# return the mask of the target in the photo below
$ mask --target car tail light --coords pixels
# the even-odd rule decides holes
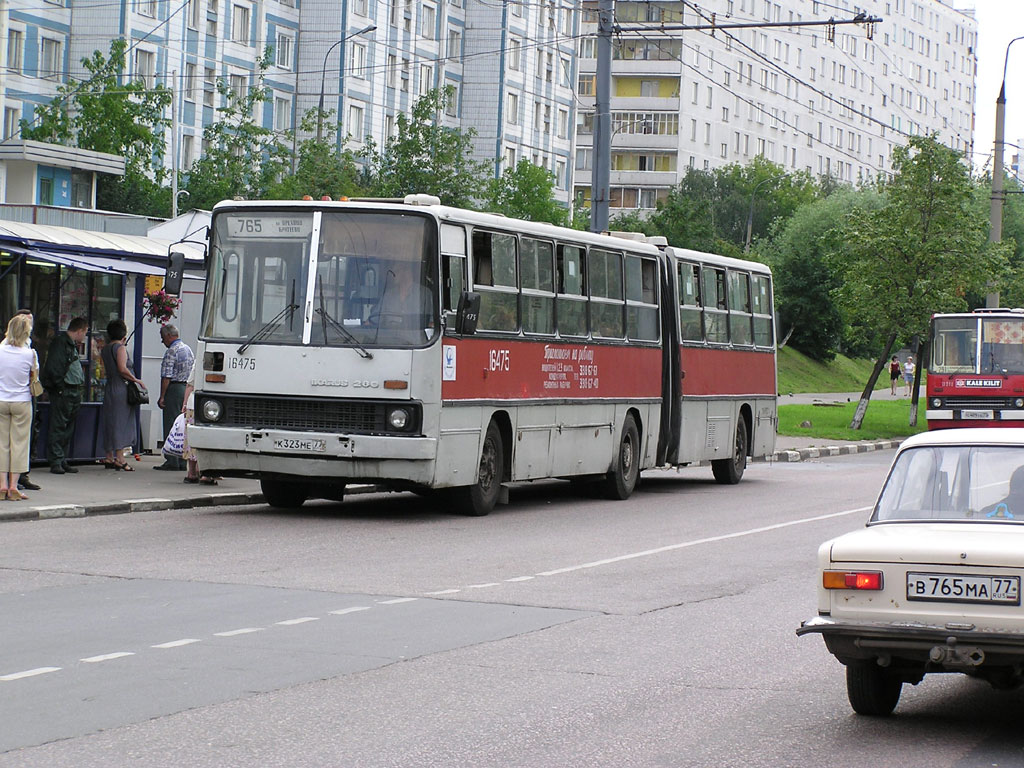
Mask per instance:
[[[882,572],[867,571],[823,571],[823,585],[825,589],[882,590]]]

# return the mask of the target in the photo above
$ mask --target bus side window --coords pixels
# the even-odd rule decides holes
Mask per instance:
[[[625,258],[626,264],[627,335],[631,340],[656,341],[660,337],[657,285],[657,262],[651,258],[644,258],[628,254]]]
[[[698,265],[681,262],[678,267],[679,271],[679,277],[680,331],[682,340],[702,342],[704,337],[702,329],[700,296],[699,291],[699,281],[700,269]]]
[[[474,289],[480,293],[481,300],[478,329],[514,332],[518,329],[518,290],[516,268],[517,238],[513,235],[476,231],[472,235],[474,274]]]
[[[729,339],[727,320],[726,287],[724,270],[707,267],[703,267],[701,272],[702,282],[702,294],[704,301],[704,325],[707,341],[714,343],[728,343]]]
[[[731,270],[728,273],[729,305],[729,327],[730,337],[733,343],[739,345],[752,345],[752,318],[750,305],[749,284],[749,274]]]
[[[554,293],[553,250],[552,243],[523,237],[521,241],[520,270],[523,298],[523,314],[522,321],[524,333],[543,334],[554,334]]]
[[[585,250],[581,247],[565,245],[559,245],[557,264],[557,324],[559,334],[563,336],[586,337],[588,333],[587,318],[587,302],[585,290]]]
[[[589,262],[591,330],[595,337],[622,339],[624,335],[623,267],[621,254],[594,248],[589,251]]]
[[[752,275],[751,280],[754,344],[760,347],[772,347],[774,342],[772,307],[772,292],[770,279],[766,276]]]

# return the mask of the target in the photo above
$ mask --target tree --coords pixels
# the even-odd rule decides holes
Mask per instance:
[[[62,84],[51,102],[36,107],[33,122],[22,120],[22,136],[27,139],[49,142],[123,156],[127,165],[124,178],[102,175],[98,181],[97,204],[111,210],[164,216],[169,210],[169,194],[162,193],[160,183],[166,174],[163,168],[164,130],[169,124],[164,114],[171,101],[171,91],[162,85],[150,87],[142,80],[122,82],[127,42],[120,38],[113,41],[106,57],[98,50],[80,62],[90,75],[85,81]]]
[[[650,216],[647,234],[664,236],[670,245],[702,251],[716,251],[716,245],[714,233],[713,196],[707,193],[713,189],[713,184],[701,184],[713,180],[690,168],[680,185],[669,191],[666,200],[658,203],[655,213]]]
[[[483,197],[489,166],[487,162],[472,160],[472,141],[476,131],[465,132],[441,125],[438,117],[452,93],[435,89],[422,96],[414,105],[410,115],[400,114],[397,119],[397,134],[388,139],[380,151],[371,140],[362,154],[367,162],[370,185],[376,195],[383,197],[401,197],[411,193],[426,193],[438,196],[444,204],[470,208]]]
[[[940,144],[934,136],[916,136],[893,151],[893,177],[878,184],[885,204],[876,210],[857,208],[844,221],[845,248],[848,254],[841,299],[848,313],[866,321],[884,334],[889,341],[875,365],[850,426],[856,430],[861,425],[875,383],[897,338],[907,339],[916,334],[924,334],[931,313],[965,310],[967,291],[980,290],[991,277],[1000,277],[1005,269],[1007,247],[987,244],[987,223],[972,204],[972,181],[960,154]],[[911,409],[912,424],[916,413],[917,390],[916,386]]]
[[[806,204],[796,210],[792,217],[780,224],[774,237],[765,249],[768,262],[773,269],[775,294],[781,333],[788,335],[790,344],[813,359],[826,362],[834,359],[842,338],[844,326],[843,316],[834,296],[842,284],[841,254],[842,250],[841,224],[844,213],[856,205],[870,207],[871,193],[844,190],[827,198]]]
[[[554,199],[554,176],[546,169],[535,165],[524,158],[512,169],[507,170],[498,178],[491,180],[488,186],[487,203],[492,210],[511,217],[566,226],[569,220],[569,211]]]
[[[239,92],[230,87],[222,80],[218,81],[217,88],[225,104],[217,109],[220,118],[204,127],[205,154],[189,169],[184,187],[189,193],[189,204],[195,208],[210,208],[219,201],[239,196],[252,199],[262,198],[289,171],[291,163],[290,133],[281,134],[263,126],[257,115],[257,109],[271,98],[271,89],[265,85],[265,72],[270,64],[270,48],[258,61],[253,84]]]
[[[354,153],[347,149],[337,152],[334,136],[335,130],[325,123],[327,129],[322,139],[310,138],[299,143],[297,155],[295,172],[285,174],[267,190],[265,197],[272,199],[299,199],[308,194],[317,200],[326,195],[336,199],[342,196],[360,196],[363,192],[359,182],[360,174]],[[315,132],[318,110],[314,109],[307,112],[302,118],[301,127],[304,132]]]

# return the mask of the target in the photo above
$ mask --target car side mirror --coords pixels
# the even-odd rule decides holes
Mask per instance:
[[[455,330],[458,335],[472,335],[476,332],[479,315],[481,298],[479,293],[464,291],[460,296],[456,315]]]

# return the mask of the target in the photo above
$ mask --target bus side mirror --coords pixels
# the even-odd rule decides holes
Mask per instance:
[[[180,296],[185,264],[185,254],[180,252],[171,252],[169,258],[169,262],[166,270],[163,289],[166,294],[173,296]]]
[[[460,296],[456,315],[455,330],[458,335],[472,335],[476,332],[479,315],[481,297],[479,293],[464,291]]]

